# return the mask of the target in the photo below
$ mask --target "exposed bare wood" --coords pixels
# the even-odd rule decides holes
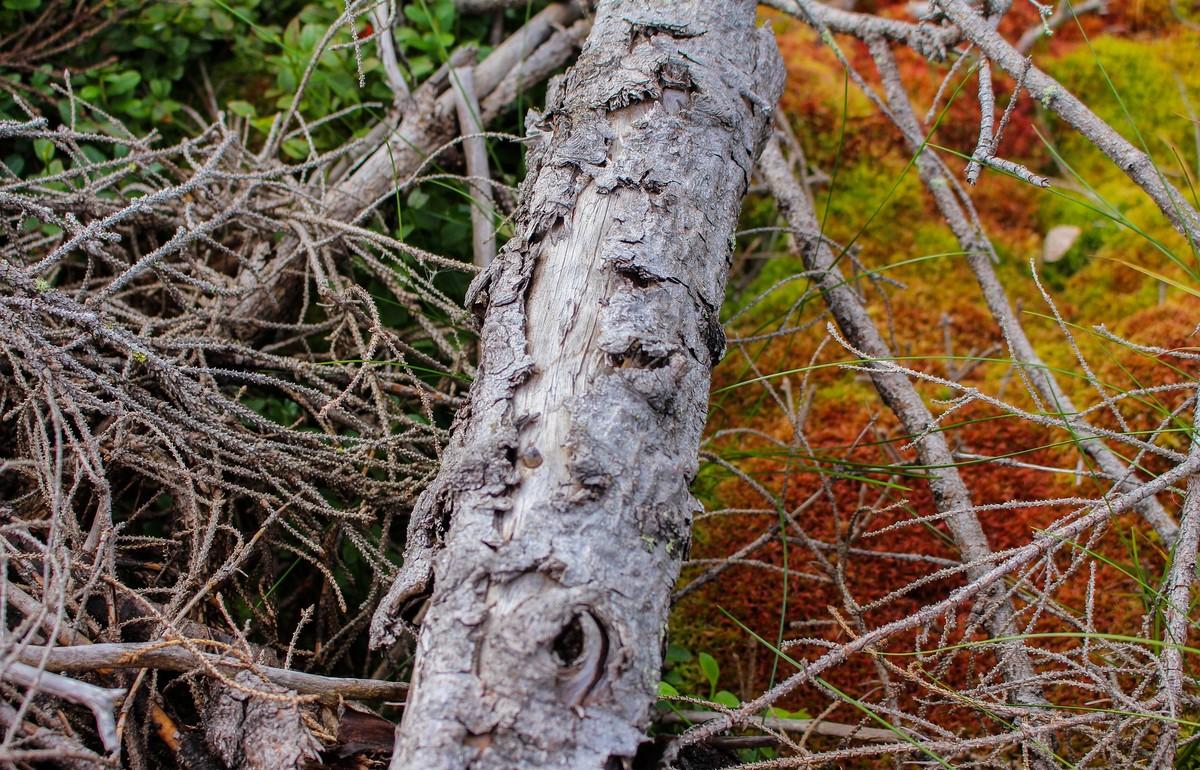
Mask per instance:
[[[753,30],[753,2],[601,2],[585,49],[571,72],[551,86],[545,115],[531,119],[529,168],[512,240],[472,288],[474,305],[483,316],[480,372],[436,480],[412,516],[404,569],[375,616],[373,640],[386,643],[402,631],[406,604],[433,590],[421,629],[413,688],[398,735],[393,768],[611,767],[634,757],[649,716],[670,589],[687,546],[694,502],[688,491],[705,412],[709,371],[725,347],[717,316],[729,262],[729,237],[784,74],[771,34]]]
[[[41,692],[88,708],[95,717],[97,730],[106,751],[112,752],[120,748],[116,725],[115,713],[128,692],[123,688],[103,688],[43,670],[35,664],[31,665],[18,661],[8,661],[0,672],[0,676],[6,681],[28,688],[31,693]]]

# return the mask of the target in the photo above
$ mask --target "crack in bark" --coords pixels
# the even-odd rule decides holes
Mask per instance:
[[[695,501],[688,492],[705,417],[710,369],[725,347],[718,317],[740,203],[783,80],[782,66],[771,34],[755,30],[752,2],[611,2],[599,6],[591,35],[577,65],[548,89],[547,111],[527,118],[528,170],[513,237],[469,292],[471,305],[481,317],[482,358],[468,408],[459,415],[439,476],[418,502],[410,528],[405,568],[374,619],[373,640],[384,643],[396,635],[395,609],[434,579],[413,681],[392,767],[623,767],[636,754],[654,697],[670,591],[689,540]],[[445,513],[451,514],[444,541],[435,536]]]

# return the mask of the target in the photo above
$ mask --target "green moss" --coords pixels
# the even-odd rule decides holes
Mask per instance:
[[[902,281],[908,281],[915,270],[925,280],[937,280],[952,274],[958,270],[957,266],[964,258],[956,253],[962,249],[953,234],[941,221],[927,218],[913,222],[908,229],[912,239],[911,253],[907,255],[897,253],[889,261],[893,263],[900,261],[928,257],[915,265],[897,270],[889,276]]]
[[[847,162],[834,180],[832,197],[824,187],[817,194],[818,218],[826,223],[826,228],[831,237],[845,242],[855,238],[867,227],[863,235],[880,236],[875,239],[895,246],[910,247],[912,242],[907,236],[910,226],[926,216],[926,205],[923,187],[915,171],[911,169],[904,175],[907,159],[891,153],[888,157],[860,157]]]
[[[1144,140],[1153,158],[1165,171],[1178,172],[1178,164],[1170,148],[1177,149],[1193,173],[1196,167],[1197,150],[1184,91],[1194,108],[1200,109],[1200,70],[1195,65],[1196,50],[1200,50],[1200,34],[1184,32],[1174,36],[1145,41],[1102,36],[1093,39],[1091,47],[1082,44],[1060,59],[1048,63],[1046,70],[1076,96],[1085,96],[1089,107],[1136,146]],[[1112,164],[1084,138],[1050,116],[1056,142],[1066,159],[1087,177],[1094,173],[1109,174]]]

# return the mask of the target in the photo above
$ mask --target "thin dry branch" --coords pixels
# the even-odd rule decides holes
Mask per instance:
[[[42,662],[46,669],[70,672],[89,672],[101,669],[138,669],[145,668],[184,673],[210,668],[231,675],[247,670],[266,681],[303,695],[311,695],[322,701],[335,703],[340,699],[403,701],[408,688],[407,683],[369,679],[324,676],[270,666],[239,659],[235,650],[229,648],[226,655],[207,653],[199,655],[183,646],[181,642],[168,640],[159,642],[135,643],[104,643],[84,645],[46,647],[28,644],[19,650],[20,660],[32,665]],[[191,646],[215,646],[210,640],[191,640]]]
[[[486,268],[496,256],[496,235],[493,221],[495,204],[492,192],[486,141],[481,134],[484,129],[481,109],[476,93],[473,67],[461,67],[453,70],[452,77],[458,126],[463,136],[463,148],[467,173],[470,180],[472,236],[474,263],[480,269]]]

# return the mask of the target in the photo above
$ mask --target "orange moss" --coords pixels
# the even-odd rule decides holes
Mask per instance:
[[[770,490],[808,536],[827,543],[839,543],[853,523],[864,529],[853,545],[861,549],[956,559],[947,529],[941,523],[909,525],[872,538],[867,533],[936,512],[929,491],[905,445],[907,441],[863,374],[829,366],[850,356],[831,343],[814,359],[827,319],[819,299],[781,319],[806,288],[796,281],[744,318],[733,334],[754,333],[810,321],[805,330],[750,346],[754,367],[734,353],[716,371],[709,431],[748,427],[792,446],[789,453],[761,436],[730,434],[707,446],[752,478],[753,485],[712,465],[704,470],[702,495],[708,509],[762,509],[705,518],[697,525],[693,559],[723,559],[779,523],[779,515],[754,487]],[[912,169],[897,183],[909,159],[896,130],[851,86],[845,91],[843,71],[830,50],[798,22],[780,18],[775,24],[790,78],[783,100],[813,166],[838,175],[827,210],[827,187],[817,187],[818,208],[831,238],[854,242],[859,262],[873,269],[958,248]],[[786,545],[787,605],[783,607],[785,546],[778,538],[748,557],[760,563],[735,565],[677,607],[671,633],[682,645],[712,653],[738,681],[722,683],[750,698],[793,670],[724,616],[722,609],[773,643],[783,622],[786,637],[845,642],[851,632],[834,622],[833,607],[842,618],[851,618],[826,571],[840,560],[836,551],[814,553],[796,541]],[[1196,378],[1200,368],[1123,349],[1087,333],[1088,324],[1106,320],[1115,331],[1147,345],[1198,346],[1194,332],[1200,301],[1172,289],[1166,305],[1145,308],[1151,278],[1091,255],[1092,246],[1075,275],[1064,272],[1054,297],[1101,380],[1124,388]],[[887,302],[865,278],[857,282],[893,349],[914,369],[944,375],[964,362],[944,360],[944,354],[1008,356],[964,258],[950,256],[885,271]],[[1098,495],[1103,485],[1069,471],[1089,468],[1067,431],[1033,425],[976,404],[956,412],[943,425],[953,449],[967,454],[1009,458],[1010,464],[963,461],[960,471],[978,505]],[[1056,325],[1037,316],[1048,311],[1029,274],[1028,260],[1039,253],[1047,227],[1072,222],[1047,192],[988,171],[970,194],[1002,258],[997,269],[1036,346],[1081,409],[1100,398],[1086,381]],[[1119,568],[1161,573],[1166,555],[1146,538],[1147,528],[1133,515],[1117,517],[1089,548],[1098,553],[1093,614],[1097,628],[1137,634],[1144,610],[1136,582]],[[855,554],[841,557],[839,576],[857,603],[864,606],[938,569],[934,564]],[[981,523],[995,551],[1020,546],[1072,509],[1068,506],[1035,505],[980,513]],[[1020,100],[1000,152],[1044,172],[1058,174],[1034,129],[1041,108],[1027,97]],[[973,79],[963,87],[932,141],[969,153],[976,140],[978,110]],[[1165,0],[1152,0],[1083,20],[1087,33],[1154,30]],[[945,577],[864,614],[870,627],[911,614],[961,585],[961,577]],[[965,382],[996,393],[1019,405],[1033,407],[1019,379],[1005,363],[984,363],[966,371]],[[897,63],[922,115],[946,69],[899,50]],[[822,675],[849,694],[865,695],[875,686],[878,671],[870,656],[860,655]],[[758,375],[785,373],[770,380],[777,396],[799,408],[804,381],[816,393],[804,428],[806,444],[794,442],[792,422],[758,383],[731,388]],[[1056,603],[1081,614],[1089,592],[1087,570],[1077,572],[1053,590]],[[1036,49],[1039,64],[1069,54],[1081,44],[1079,30],[1070,24]],[[971,663],[965,656],[940,675],[949,685],[974,683],[996,663],[985,654]],[[927,716],[966,735],[980,728],[979,712],[938,705]],[[798,260],[779,256],[744,293],[753,297],[798,266]],[[1037,21],[1031,4],[1018,3],[1000,31],[1012,38]],[[828,695],[808,687],[780,705],[817,712],[828,705]],[[1130,403],[1126,415],[1133,430],[1151,428],[1160,418],[1156,410]],[[861,45],[838,38],[847,56],[873,84],[873,67]],[[865,1],[857,10],[904,17],[907,4],[899,0]],[[778,224],[769,205],[762,204],[747,227]],[[1003,109],[1013,83],[997,73],[997,110]],[[912,650],[918,640],[914,632],[889,641],[892,651]],[[792,657],[813,659],[825,648],[815,644],[790,649]],[[1065,571],[1079,551],[1068,546],[1055,559],[1055,568]],[[917,387],[929,403],[952,394],[922,383]],[[1065,630],[1054,616],[1042,615],[1034,631]],[[1121,429],[1115,417],[1102,411],[1089,416],[1104,428]],[[1180,403],[1184,393],[1154,396],[1167,411]],[[1123,245],[1107,231],[1092,240],[1113,250]],[[1088,697],[1065,690],[1049,694],[1065,703]],[[1134,309],[1126,320],[1112,324],[1113,308]],[[859,232],[879,205],[887,206],[866,233]],[[971,622],[965,606],[954,619],[959,630]],[[832,718],[855,721],[860,715],[848,708]],[[943,317],[949,319],[950,350],[943,339]],[[1163,464],[1151,457],[1142,464],[1153,472]],[[684,584],[704,567],[685,569]],[[847,136],[838,144],[844,110]],[[911,688],[901,697],[914,706]],[[1169,509],[1180,501],[1161,498]]]

